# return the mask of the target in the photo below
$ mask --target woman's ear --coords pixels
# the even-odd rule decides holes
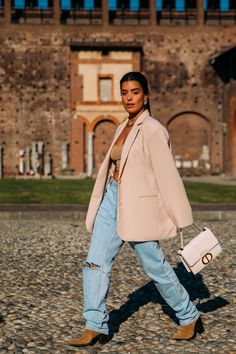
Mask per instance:
[[[149,99],[148,95],[144,95],[144,104],[145,106],[148,102],[148,98]]]

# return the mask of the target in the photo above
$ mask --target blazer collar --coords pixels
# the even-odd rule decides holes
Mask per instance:
[[[150,114],[148,110],[147,109],[143,112],[142,113],[135,122],[133,128],[136,126],[137,126],[141,124],[142,124],[146,117],[147,118],[149,115],[150,117]],[[128,117],[127,120],[124,122],[127,123],[128,121]]]

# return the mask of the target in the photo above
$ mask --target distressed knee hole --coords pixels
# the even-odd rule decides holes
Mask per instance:
[[[98,265],[93,263],[85,262],[85,267],[90,268],[102,268]]]

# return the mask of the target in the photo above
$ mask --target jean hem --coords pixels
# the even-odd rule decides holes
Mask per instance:
[[[108,335],[109,333],[109,331],[102,330],[97,328],[89,327],[91,326],[86,326],[86,330],[87,329],[98,332],[102,334]]]
[[[188,325],[196,321],[197,321],[200,316],[199,312],[198,315],[193,319],[189,322],[187,322],[183,320],[184,321],[179,321],[179,324],[182,325]]]

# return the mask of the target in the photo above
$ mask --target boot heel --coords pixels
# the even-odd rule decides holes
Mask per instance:
[[[101,334],[98,339],[98,342],[103,345],[109,342],[109,336],[104,334]]]
[[[195,329],[196,327],[196,334],[199,333],[197,334],[201,334],[205,331],[202,320],[200,317],[197,323]]]

